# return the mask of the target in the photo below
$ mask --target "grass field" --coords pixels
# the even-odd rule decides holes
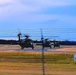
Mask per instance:
[[[29,51],[31,52],[24,51],[26,52],[22,52],[20,51],[21,52],[16,52],[12,51],[14,52],[8,51],[10,52],[4,50],[11,50],[10,49],[14,50],[15,48],[17,49],[20,47],[16,46],[18,47],[14,46],[0,46],[0,51],[1,49],[0,56],[0,75],[42,75],[42,65],[41,61],[42,63],[41,57],[42,59],[41,54],[41,52],[33,52]],[[76,75],[76,63],[73,58],[74,55],[76,51],[76,46],[74,47],[68,47],[57,49],[62,51],[58,52],[60,51],[56,52],[45,52],[45,75]],[[65,51],[63,53],[63,49],[67,51]],[[3,49],[4,51],[2,52]],[[71,50],[72,48],[72,52]]]

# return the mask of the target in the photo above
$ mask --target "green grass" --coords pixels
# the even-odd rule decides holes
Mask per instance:
[[[37,54],[33,53],[28,53],[24,52],[26,53],[21,52],[21,53],[16,52],[10,53],[6,52],[4,53],[0,53],[0,62],[7,62],[20,63],[41,63],[42,61],[41,62],[42,57],[40,53]],[[60,54],[52,53],[48,53],[50,54],[45,54],[45,60],[44,58],[45,62],[45,63],[58,64],[73,64],[74,63],[75,65],[76,61],[75,63],[73,59],[73,54]]]
[[[0,63],[0,75],[42,75],[42,64],[38,63]],[[75,75],[76,73],[76,68],[75,64],[50,64],[46,63],[45,66],[45,75]]]
[[[29,52],[31,53],[25,52],[0,52],[0,75],[42,75],[42,65],[41,61],[42,63],[41,58],[42,58],[41,53],[35,53],[35,52],[33,53]],[[45,75],[76,75],[76,63],[73,59],[73,54],[69,53],[63,54],[65,53],[45,53]]]

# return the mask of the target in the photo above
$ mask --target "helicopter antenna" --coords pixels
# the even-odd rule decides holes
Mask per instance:
[[[42,46],[42,71],[43,75],[45,75],[45,71],[44,60],[44,53],[43,42],[43,31],[44,30],[40,29],[41,30],[41,34]]]

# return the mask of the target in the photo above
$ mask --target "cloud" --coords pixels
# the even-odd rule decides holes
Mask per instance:
[[[44,14],[46,15],[36,14],[38,15],[33,14],[38,11],[38,12],[44,9],[45,11],[45,8],[49,7],[53,7],[51,8],[55,7],[59,6],[57,7],[62,6],[66,6],[71,5],[71,1],[69,0],[0,0],[0,20],[6,19],[4,20],[9,19],[15,18],[13,19],[17,18],[16,19],[20,18],[18,19],[22,18],[27,19],[31,21],[30,17],[31,17],[33,18],[31,19],[36,21],[36,19],[39,21],[38,19],[42,20],[42,18],[47,18],[47,21],[50,17],[51,16]],[[55,16],[52,16],[52,20],[53,18]],[[73,1],[72,5],[74,3]],[[27,18],[24,18],[25,17]]]
[[[69,0],[29,0],[31,1],[27,0],[19,0],[24,4],[31,5],[32,6],[36,6],[40,7],[41,5],[41,7],[46,6],[64,6],[69,4]]]
[[[17,13],[22,11],[23,12],[29,13],[32,12],[38,11],[44,9],[42,8],[47,8],[49,6],[64,6],[68,4],[68,0],[0,0],[0,14],[4,12],[5,12],[5,13],[9,11],[10,12],[17,12]],[[5,6],[5,7],[4,8],[4,6]]]
[[[14,1],[12,0],[0,0],[0,4],[4,4],[11,3]]]
[[[25,12],[25,10],[28,10],[27,7],[25,5],[20,4],[20,2],[18,2],[17,0],[3,0],[3,1],[1,1],[2,4],[1,4],[1,6],[0,6],[0,17],[1,17],[1,19],[8,18],[8,17],[11,17],[12,15],[15,15],[15,16],[18,15],[20,13],[22,14],[21,12]],[[6,4],[7,4],[7,5]],[[5,5],[6,5],[6,6]]]
[[[70,5],[70,4],[69,0],[19,0],[21,4],[26,5],[29,10],[35,11],[39,11],[48,7],[53,7],[62,6],[66,6]]]

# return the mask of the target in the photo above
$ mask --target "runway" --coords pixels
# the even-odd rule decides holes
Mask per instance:
[[[42,51],[42,47],[40,46],[36,46],[33,50],[32,48],[28,48],[20,49],[22,48],[18,45],[0,45],[0,53],[1,51],[14,52],[41,52]],[[60,48],[52,48],[50,49],[49,47],[45,47],[44,50],[45,52],[56,51]]]
[[[19,45],[0,45],[0,52],[42,52],[42,47],[41,46],[37,46],[33,49],[31,48],[27,48],[21,49]],[[44,52],[64,52],[64,53],[68,52],[72,53],[76,53],[76,46],[61,46],[61,48],[51,48],[51,49],[48,47],[44,48]]]

